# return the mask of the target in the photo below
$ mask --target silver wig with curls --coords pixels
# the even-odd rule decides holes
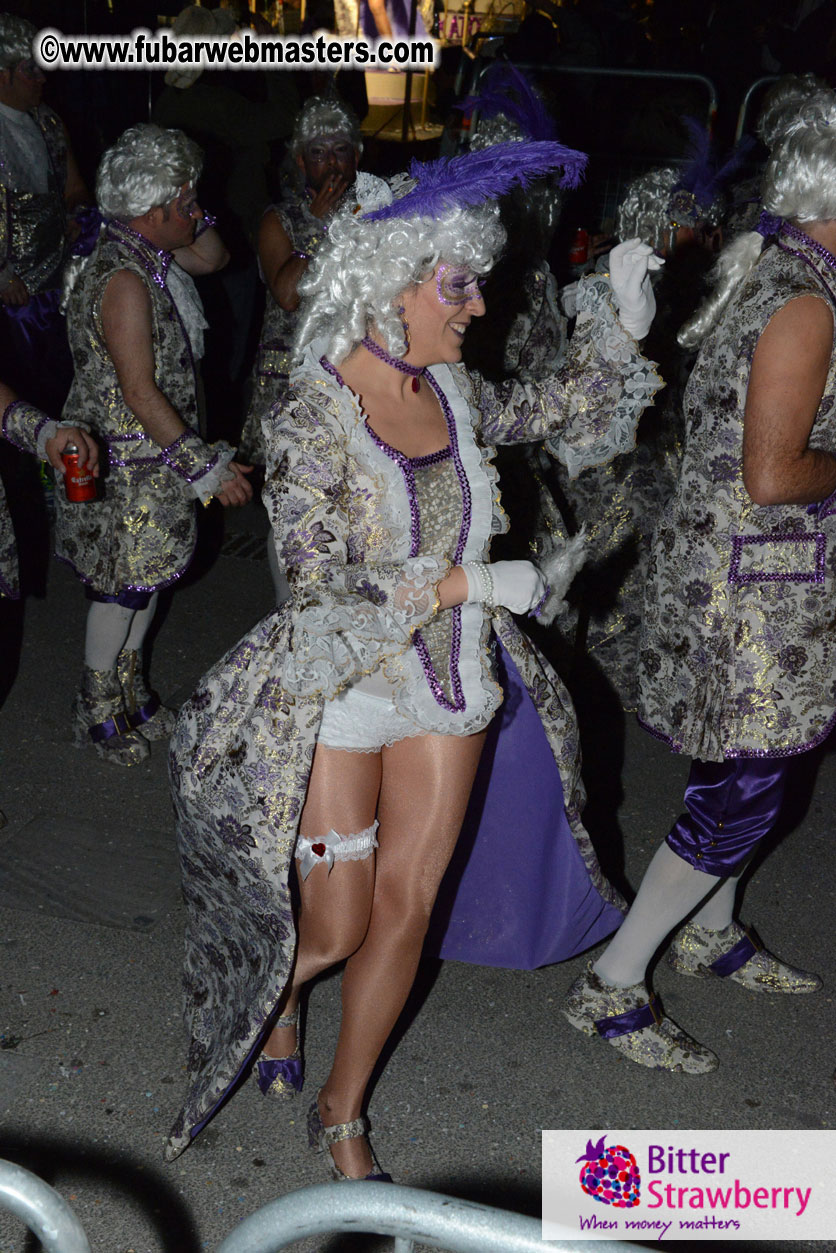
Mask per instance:
[[[834,93],[825,82],[811,73],[800,75],[787,75],[779,79],[766,94],[756,125],[756,133],[767,149],[771,152],[788,127],[805,118],[814,116],[816,110],[825,107],[834,100]]]
[[[329,136],[346,136],[358,153],[362,155],[363,146],[358,118],[347,104],[334,95],[309,97],[306,101],[296,121],[290,143],[291,155],[295,157],[302,153],[306,145],[317,139]]]
[[[127,222],[175,199],[184,184],[195,185],[202,166],[202,150],[180,130],[162,128],[148,122],[130,127],[102,157],[97,174],[96,187],[97,203],[103,215]]]
[[[438,219],[420,216],[367,221],[345,209],[336,216],[309,272],[298,285],[303,301],[295,348],[299,360],[306,346],[314,340],[325,339],[327,356],[337,367],[375,326],[390,354],[402,358],[408,350],[399,309],[401,294],[411,286],[427,279],[440,261],[468,267],[478,275],[486,274],[494,264],[506,240],[496,203],[491,200],[476,207],[454,207]]]
[[[32,44],[38,29],[26,19],[9,13],[1,13],[0,18],[0,72],[13,68],[21,62],[31,59],[33,55]]]
[[[769,213],[800,224],[836,219],[836,94],[828,104],[817,98],[813,118],[799,118],[784,133],[774,149],[764,173],[762,189],[762,203]],[[764,241],[758,232],[745,232],[732,241],[721,253],[712,275],[715,285],[711,294],[694,316],[679,332],[678,341],[685,348],[697,347],[713,327],[736,291],[758,260]]]
[[[659,167],[646,172],[630,182],[617,211],[616,234],[621,241],[637,237],[655,249],[661,250],[671,246],[672,238],[678,225],[671,204],[673,190],[682,177],[682,171],[675,167]],[[722,218],[725,207],[723,195],[717,192],[709,204],[694,203],[694,210],[699,221],[716,222]]]

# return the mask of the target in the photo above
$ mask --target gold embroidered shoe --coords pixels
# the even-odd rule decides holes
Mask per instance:
[[[299,1010],[298,1006],[293,1012],[277,1019],[273,1026],[283,1028],[295,1027],[297,1032],[297,1041],[293,1052],[287,1056],[276,1058],[261,1053],[253,1068],[253,1073],[261,1093],[280,1099],[291,1099],[302,1090],[304,1069],[298,1036],[299,1028]]]
[[[149,756],[150,749],[146,740],[134,730],[132,722],[124,707],[122,693],[116,670],[96,671],[84,666],[81,685],[72,707],[74,743],[80,747],[91,743],[102,758],[117,764],[127,766],[139,764]]]
[[[593,971],[591,961],[585,972],[572,984],[562,1008],[563,1014],[571,1024],[588,1035],[598,1035],[631,1060],[648,1067],[692,1074],[707,1073],[717,1068],[719,1061],[715,1054],[682,1031],[663,1012],[655,992],[648,997],[644,982],[621,989],[606,983]]]
[[[151,742],[170,739],[176,720],[176,712],[163,705],[158,695],[147,686],[144,676],[141,650],[123,649],[117,659],[117,670],[122,690],[125,707],[133,728],[146,740]]]
[[[677,933],[667,955],[667,964],[678,973],[704,978],[715,976],[730,979],[751,991],[794,994],[812,993],[822,988],[822,980],[815,974],[797,969],[783,962],[764,948],[756,932],[733,921],[723,930],[712,930],[692,921]]]

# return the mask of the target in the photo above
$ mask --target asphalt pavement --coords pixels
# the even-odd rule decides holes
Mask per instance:
[[[149,761],[130,770],[114,766],[70,743],[69,706],[79,675],[86,601],[71,572],[52,560],[43,596],[3,610],[5,669],[15,671],[0,716],[0,805],[9,820],[0,839],[0,1157],[19,1162],[55,1186],[81,1220],[95,1253],[194,1253],[213,1249],[243,1219],[275,1196],[327,1179],[322,1162],[308,1152],[303,1126],[307,1097],[327,1068],[339,1021],[339,977],[326,976],[311,990],[305,1045],[309,1081],[304,1098],[286,1104],[266,1099],[247,1081],[183,1157],[165,1166],[161,1149],[183,1093],[185,1043],[181,1015],[182,915],[164,749],[155,744]],[[540,1216],[540,1129],[578,1128],[580,1137],[611,1128],[833,1129],[836,1124],[833,1029],[836,958],[833,816],[836,805],[836,755],[827,748],[804,762],[781,833],[746,887],[742,913],[775,952],[824,976],[825,988],[814,996],[790,997],[749,994],[737,985],[683,978],[659,963],[655,980],[669,1014],[720,1055],[721,1068],[701,1078],[646,1070],[573,1030],[558,1012],[561,996],[587,957],[529,973],[428,962],[413,1006],[373,1093],[370,1110],[376,1153],[398,1182]],[[196,572],[169,599],[153,643],[152,680],[169,704],[185,699],[200,674],[272,605],[263,511],[255,505],[228,517],[223,543],[215,512]],[[580,687],[591,803],[588,822],[611,874],[634,886],[679,808],[687,766],[625,717],[590,684]],[[392,1247],[377,1236],[305,1239],[294,1249],[360,1253]],[[0,1253],[32,1253],[37,1246],[20,1222],[0,1210]]]

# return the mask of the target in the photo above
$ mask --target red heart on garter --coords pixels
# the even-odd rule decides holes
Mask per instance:
[[[326,850],[326,845],[320,842],[311,845],[312,852],[319,857],[323,856]]]

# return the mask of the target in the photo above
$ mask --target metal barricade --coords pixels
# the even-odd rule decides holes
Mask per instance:
[[[91,1253],[90,1245],[78,1219],[63,1198],[50,1186],[26,1169],[8,1161],[0,1160],[0,1206],[20,1218],[39,1239],[46,1253]]]
[[[305,1237],[346,1232],[394,1236],[394,1253],[412,1253],[415,1241],[458,1253],[544,1253],[540,1220],[441,1194],[397,1185],[357,1182],[349,1184],[337,1183],[308,1187],[275,1199],[244,1220],[222,1243],[217,1253],[277,1253]],[[548,1245],[559,1253],[588,1253],[589,1244],[567,1230],[566,1239]],[[635,1246],[619,1241],[595,1241],[595,1253],[627,1253]]]
[[[750,84],[744,96],[739,109],[734,138],[735,145],[739,142],[745,130],[748,114],[753,100],[764,88],[779,80],[777,75],[770,75],[758,78]]]

